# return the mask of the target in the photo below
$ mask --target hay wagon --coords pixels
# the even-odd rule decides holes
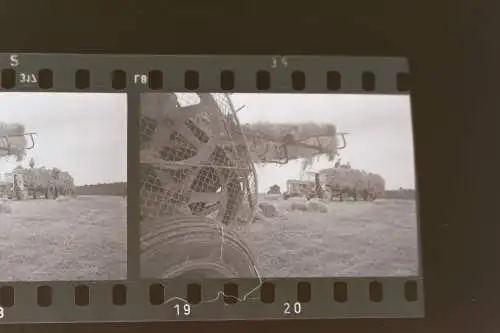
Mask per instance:
[[[325,199],[332,201],[336,199],[343,201],[349,199],[356,201],[360,200],[373,201],[385,191],[385,180],[379,175],[365,172],[361,170],[344,167],[338,167],[321,170],[319,173],[319,177]]]
[[[56,168],[48,169],[41,167],[39,168],[16,168],[16,172],[23,175],[24,181],[24,185],[28,192],[29,197],[36,199],[42,198],[49,199],[55,199],[62,195],[68,196],[74,194],[75,187],[73,179],[69,173],[60,170]]]

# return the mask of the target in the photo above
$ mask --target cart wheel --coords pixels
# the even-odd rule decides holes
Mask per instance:
[[[258,277],[255,261],[247,246],[234,232],[222,228],[220,224],[208,218],[199,216],[177,216],[158,219],[148,219],[141,222],[141,277],[146,278],[202,278],[213,278]]]

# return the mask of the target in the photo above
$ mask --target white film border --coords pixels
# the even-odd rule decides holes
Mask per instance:
[[[418,318],[424,315],[423,283],[420,275],[393,277],[335,277],[219,279],[201,281],[187,280],[140,280],[138,271],[139,265],[139,236],[128,235],[128,281],[14,282],[0,282],[0,323],[177,321],[227,319],[358,318]],[[132,114],[139,114],[140,94],[148,92],[253,93],[363,94],[380,95],[409,95],[406,80],[408,73],[407,59],[394,58],[327,56],[174,56],[39,54],[0,54],[0,94],[12,92],[37,92],[128,93],[129,121]],[[139,232],[138,212],[129,211],[127,232]],[[189,289],[193,286],[201,291],[201,298],[195,302],[188,303]],[[229,286],[234,284],[238,292],[232,303]],[[269,300],[264,299],[270,287],[272,296]],[[74,301],[83,294],[84,302]],[[129,145],[132,139],[129,131]]]

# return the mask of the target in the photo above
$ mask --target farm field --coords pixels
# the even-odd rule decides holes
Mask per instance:
[[[261,216],[252,224],[238,227],[238,232],[248,245],[255,257],[260,274],[264,277],[304,277],[369,276],[418,276],[418,243],[416,205],[416,200],[380,199],[373,202],[331,202],[326,204],[329,212],[290,210],[292,203],[305,202],[305,199],[294,198],[284,201],[280,196],[260,195],[260,202],[274,205],[277,209],[277,216],[269,218]]]
[[[74,198],[59,198],[55,200],[39,200],[11,201],[4,204],[4,212],[0,211],[0,281],[39,281],[62,280],[92,280],[125,279],[127,256],[126,198],[118,196],[81,196]]]

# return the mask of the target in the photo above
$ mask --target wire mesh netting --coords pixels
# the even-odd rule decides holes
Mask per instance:
[[[233,222],[249,222],[253,218],[257,188],[255,170],[249,154],[246,138],[242,131],[233,106],[227,94],[213,93],[151,93],[141,95],[141,118],[140,122],[141,134],[141,218],[150,218],[177,215],[197,215],[208,216],[227,225]]]

